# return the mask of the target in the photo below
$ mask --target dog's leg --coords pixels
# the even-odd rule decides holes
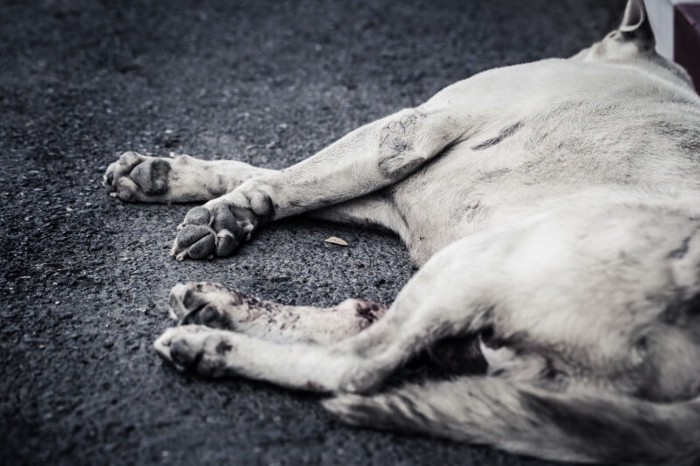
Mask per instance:
[[[185,218],[171,252],[178,259],[230,255],[242,241],[249,239],[253,231],[262,223],[336,204],[363,196],[402,179],[457,140],[468,130],[468,117],[445,111],[426,104],[415,109],[408,109],[386,118],[357,129],[312,157],[281,172],[250,179],[230,193],[189,211]]]
[[[244,182],[253,178],[271,174],[277,171],[252,166],[243,162],[226,160],[207,161],[184,155],[172,157],[150,157],[130,151],[122,154],[117,161],[110,164],[103,178],[103,183],[112,196],[126,202],[169,203],[207,201],[232,191]]]
[[[413,432],[473,443],[488,444],[509,452],[554,460],[581,463],[603,462],[607,464],[696,464],[688,460],[699,453],[700,432],[696,427],[700,419],[700,399],[678,403],[653,403],[591,388],[560,392],[541,390],[531,385],[497,377],[463,377],[446,381],[411,384],[370,395],[344,394],[323,402],[324,406],[345,422],[354,425]]]
[[[474,377],[469,376],[446,381],[411,384],[370,395],[343,394],[323,402],[324,406],[346,423],[359,426],[421,433],[475,443],[489,444],[517,454],[525,454],[560,460],[589,462],[595,457],[596,447],[586,453],[577,450],[577,442],[557,426],[542,407],[539,412],[530,400],[541,394],[547,402],[553,395],[535,389],[527,384],[521,384],[499,377]],[[603,439],[607,433],[603,431],[598,433]],[[605,424],[601,418],[601,427]]]
[[[206,161],[183,155],[172,157],[156,157],[146,156],[130,151],[122,154],[116,162],[110,164],[103,178],[103,183],[112,196],[126,202],[169,203],[208,201],[230,192],[248,180],[259,177],[279,173],[275,170],[256,167],[242,162],[226,160]],[[393,204],[383,192],[371,194],[320,209],[305,212],[304,216],[340,223],[384,228],[399,234],[403,239],[407,239],[407,227]]]
[[[170,312],[172,317],[178,319],[181,324],[198,324],[213,328],[232,330],[268,340],[280,342],[309,342],[327,344],[333,343],[358,333],[383,316],[387,309],[384,305],[369,300],[348,299],[335,306],[328,308],[322,308],[307,306],[288,306],[258,299],[213,283],[191,283],[175,285],[170,295]]]
[[[301,343],[285,344],[268,341],[227,330],[214,329],[197,325],[183,325],[168,330],[154,343],[160,355],[179,366],[194,370],[203,375],[214,376],[237,374],[300,389],[335,392],[364,392],[378,385],[399,366],[415,354],[443,337],[462,334],[474,334],[491,324],[493,311],[492,300],[496,298],[489,294],[491,274],[485,273],[493,245],[489,242],[479,242],[476,246],[466,248],[449,246],[431,259],[416,275],[402,291],[385,316],[365,330],[342,341],[328,345],[306,344]]]

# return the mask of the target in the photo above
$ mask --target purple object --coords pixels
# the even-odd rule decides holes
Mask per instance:
[[[675,6],[674,19],[674,60],[688,71],[692,78],[696,90],[700,92],[700,4],[679,4]]]

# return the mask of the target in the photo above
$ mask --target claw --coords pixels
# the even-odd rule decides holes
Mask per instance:
[[[190,246],[188,250],[188,254],[191,258],[196,259],[202,259],[212,257],[214,252],[216,249],[216,238],[214,234],[208,233],[207,235],[196,242]]]

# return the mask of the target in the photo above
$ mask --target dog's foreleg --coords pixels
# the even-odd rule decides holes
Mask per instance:
[[[163,203],[172,203],[208,201],[230,192],[248,180],[280,172],[274,170],[257,167],[241,162],[228,160],[201,160],[184,154],[173,157],[151,157],[129,151],[122,154],[116,162],[110,164],[103,178],[103,184],[112,196],[126,202]],[[368,195],[327,207],[306,212],[306,216],[329,221],[360,226],[385,228],[400,235],[403,239],[407,239],[407,227],[392,202],[388,201],[388,195],[381,193],[373,193]]]
[[[360,197],[401,180],[462,136],[468,126],[468,116],[462,116],[428,105],[404,111],[357,129],[312,157],[281,172],[251,179],[229,193],[189,212],[185,218],[171,252],[179,259],[230,255],[240,243],[250,238],[252,231],[262,223],[318,209]]]
[[[253,178],[271,174],[276,171],[252,166],[243,162],[227,160],[203,160],[185,155],[180,155],[173,157],[150,157],[131,151],[122,154],[117,161],[109,165],[103,179],[103,184],[112,196],[127,202],[168,203],[207,201],[232,191],[246,181]]]

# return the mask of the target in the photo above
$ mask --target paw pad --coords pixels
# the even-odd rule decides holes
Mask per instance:
[[[249,240],[257,222],[255,215],[247,209],[236,208],[232,209],[224,201],[209,206],[197,207],[189,211],[179,229],[170,254],[178,260],[183,260],[188,257],[194,259],[201,259],[213,257],[223,257],[231,255],[241,243]]]

